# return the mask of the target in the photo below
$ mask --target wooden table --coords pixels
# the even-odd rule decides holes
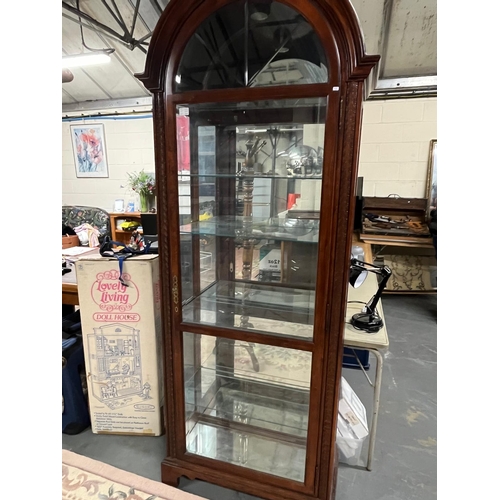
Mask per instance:
[[[435,260],[436,252],[431,238],[405,237],[394,237],[369,235],[365,234],[360,234],[357,238],[365,245],[370,248],[370,252],[374,259],[381,258],[382,260],[385,254],[390,255],[394,253],[396,255],[405,255],[431,259],[431,263]],[[423,289],[393,289],[389,286],[391,282],[389,282],[388,286],[384,291],[385,294],[437,294],[437,288],[429,288],[428,286]],[[398,249],[395,252],[391,251],[391,247]],[[432,287],[432,277],[428,276],[430,281]],[[431,265],[437,266],[437,262]],[[416,249],[414,252],[410,249]]]
[[[77,282],[76,284],[76,273],[73,267],[71,272],[66,274],[62,276],[62,304],[67,305],[79,305]]]
[[[390,237],[382,235],[378,235],[360,234],[359,238],[364,242],[373,245],[418,248],[427,248],[432,249],[434,248],[432,238],[404,237],[406,236],[396,237]]]
[[[76,276],[76,272],[75,265],[71,265],[70,266],[68,262],[67,267],[72,270],[62,276],[62,305],[78,305],[79,303],[77,283]],[[84,254],[85,256],[99,252],[99,248],[95,248],[90,250]],[[72,261],[77,261],[77,257],[67,257],[67,263],[69,259]],[[63,255],[64,258],[64,252]]]

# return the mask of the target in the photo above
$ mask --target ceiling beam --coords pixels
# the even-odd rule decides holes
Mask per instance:
[[[437,97],[437,75],[432,76],[380,79],[377,82],[375,89],[371,91],[367,99],[370,100],[423,97]]]
[[[91,29],[104,35],[112,38],[126,46],[131,50],[138,48],[144,53],[148,52],[143,46],[149,44],[145,41],[152,33],[138,40],[133,37],[125,25],[123,18],[117,7],[115,2],[112,0],[114,6],[117,11],[117,16],[112,10],[105,0],[102,0],[103,3],[119,25],[123,29],[124,33],[120,34],[108,26],[98,21],[90,15],[62,1],[62,8],[67,10],[77,17],[77,19],[71,17],[63,14],[64,17],[75,22],[83,27]],[[134,18],[133,23],[135,28],[135,23],[140,5],[139,1],[135,4]],[[84,23],[82,19],[91,24],[92,26]]]
[[[162,7],[160,5],[157,0],[150,0],[150,2],[155,11],[158,15],[160,17],[163,11]]]
[[[117,32],[109,27],[99,22],[89,15],[62,1],[62,8],[65,9],[73,14],[86,20],[90,22],[94,25],[99,28],[103,31],[117,38],[122,39],[122,35]]]
[[[85,28],[95,32],[101,35],[103,35],[129,48],[129,44],[128,44],[119,38],[115,36],[105,32],[101,29],[95,28],[89,24],[85,23],[84,22],[80,20],[63,13],[62,17],[67,19]]]
[[[412,88],[435,87],[437,90],[437,75],[430,75],[432,76],[412,77],[405,77],[395,78],[379,79],[375,90],[394,90],[404,88]]]
[[[83,112],[102,110],[106,110],[124,108],[131,108],[139,106],[152,106],[152,97],[140,97],[136,98],[114,99],[109,99],[89,101],[66,104],[62,104],[62,114],[68,113]]]

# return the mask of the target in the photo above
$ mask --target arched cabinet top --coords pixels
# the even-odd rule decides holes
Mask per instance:
[[[164,92],[168,94],[189,91],[317,83],[328,83],[334,87],[344,81],[366,79],[379,57],[365,55],[362,35],[356,15],[348,0],[212,0],[171,0],[158,22],[153,34],[147,56],[144,73],[136,75],[151,92]]]

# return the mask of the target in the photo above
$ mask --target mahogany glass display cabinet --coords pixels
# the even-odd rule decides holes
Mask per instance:
[[[207,481],[269,499],[327,499],[335,496],[337,465],[335,442],[347,291],[364,84],[379,57],[364,55],[362,37],[355,14],[348,0],[291,0],[258,2],[249,0],[171,0],[161,17],[151,39],[145,70],[138,77],[152,93],[158,205],[159,247],[162,277],[167,454],[162,464],[162,481],[175,486],[182,475]]]

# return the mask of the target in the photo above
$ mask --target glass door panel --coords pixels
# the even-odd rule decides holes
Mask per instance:
[[[326,98],[305,98],[249,102],[177,105],[178,132],[183,125],[183,133],[178,135],[179,223],[184,371],[187,452],[301,482],[305,479],[309,416],[311,365],[314,335],[318,249],[323,171],[324,126],[326,107]],[[301,342],[304,350],[279,347],[265,343],[269,336],[289,337]],[[259,342],[247,341],[248,332],[259,334]],[[231,339],[223,337],[229,328]],[[191,329],[205,333],[187,333]]]
[[[308,427],[311,353],[293,349],[206,336],[184,332],[186,438],[186,448],[188,452],[299,481],[304,481],[307,431]]]
[[[182,300],[186,306],[214,284],[221,281],[258,282],[264,286],[273,284],[314,291],[316,279],[320,208],[323,167],[324,123],[326,99],[322,98],[255,102],[182,105],[177,106],[178,117],[189,123],[189,133],[178,139],[178,150],[182,147],[191,151],[189,164],[179,162],[180,239],[181,243],[181,266],[186,277],[182,282]]]
[[[277,1],[237,0],[224,6],[205,20],[198,28],[188,42],[181,59],[178,71],[175,77],[175,92],[211,89],[323,83],[328,81],[327,57],[318,36],[313,28],[303,16],[289,6]]]

